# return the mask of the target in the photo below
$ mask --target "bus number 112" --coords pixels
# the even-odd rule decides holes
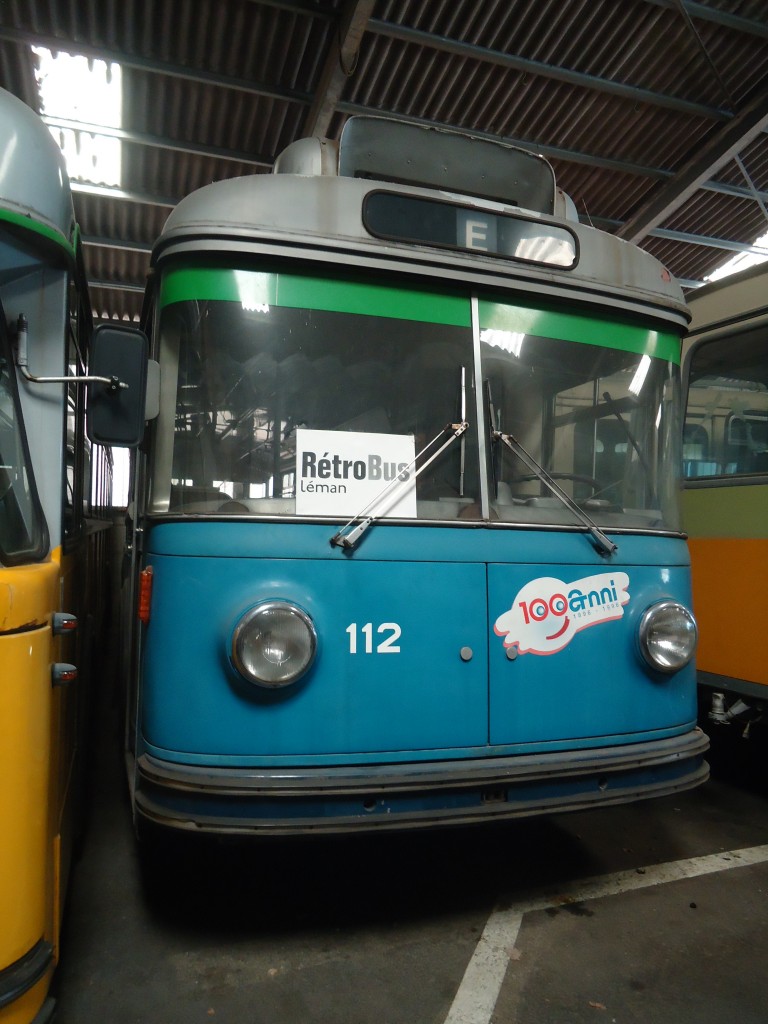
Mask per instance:
[[[395,623],[387,622],[376,627],[376,634],[388,634],[375,646],[375,653],[400,653],[400,647],[396,642],[401,638],[401,627]],[[369,654],[374,653],[374,645],[373,641],[374,627],[372,623],[367,623],[359,629],[363,636],[364,644],[364,653]],[[357,623],[351,623],[346,630],[349,635],[349,653],[353,655],[358,653],[358,628]]]

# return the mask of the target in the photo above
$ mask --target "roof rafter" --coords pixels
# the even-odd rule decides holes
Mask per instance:
[[[717,24],[746,34],[764,38],[768,38],[768,25],[736,15],[689,0],[683,0],[683,6],[685,10],[692,18]],[[674,11],[678,10],[678,0],[645,0],[646,3]]]
[[[241,163],[268,170],[273,167],[273,160],[265,156],[255,156],[248,152],[171,139],[146,133],[108,127],[44,115],[43,120],[50,126],[110,137],[133,144],[208,158],[214,158]],[[477,137],[506,142],[537,152],[549,159],[591,166],[666,182],[674,177],[675,171],[635,164],[595,154],[540,143],[535,141],[517,138],[512,139],[473,130]],[[700,189],[741,198],[754,199],[756,194],[752,189],[709,179],[700,185]],[[339,101],[334,109],[345,114],[365,114],[387,117],[396,116],[373,108]],[[397,115],[397,118],[432,127],[448,128],[444,123]],[[768,202],[768,191],[757,190],[757,194],[763,202]],[[305,134],[323,134],[319,125],[315,132],[309,131]]]
[[[710,248],[738,253],[747,253],[768,257],[768,248],[748,243],[663,228],[656,228],[648,232],[647,238],[657,238]],[[609,218],[595,217],[591,219],[592,225],[606,231],[617,233],[623,222]]]
[[[768,90],[759,93],[729,123],[713,133],[710,139],[695,151],[686,163],[675,173],[674,177],[655,190],[651,196],[616,233],[620,238],[637,243],[670,216],[685,203],[696,190],[717,171],[736,156],[768,126]]]
[[[86,133],[90,135],[107,137],[121,141],[153,148],[191,155],[239,162],[266,169],[271,169],[274,160],[248,153],[196,143],[189,143],[151,134],[43,115],[42,120],[51,127]]]
[[[103,185],[98,185],[71,179],[70,186],[73,194],[80,194],[132,202],[143,205],[173,209],[181,199],[160,196],[155,194]]]
[[[135,253],[149,256],[153,247],[149,244],[132,241],[100,236],[82,236],[82,243],[87,246]]]
[[[263,97],[308,105],[312,99],[311,94],[255,81],[206,71],[200,68],[186,67],[99,46],[94,46],[83,42],[36,34],[0,25],[0,39],[20,44],[41,46],[53,51],[79,55],[95,60],[116,63],[124,67],[232,90]]]
[[[397,24],[371,19],[368,24],[369,31],[387,37],[414,44],[427,49],[432,49],[525,73],[552,79],[591,90],[618,96],[633,102],[639,102],[672,110],[705,119],[719,121],[728,120],[731,115],[726,110],[583,73],[559,66],[523,58]]]

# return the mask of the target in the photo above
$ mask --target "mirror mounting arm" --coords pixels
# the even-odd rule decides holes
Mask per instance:
[[[129,385],[114,376],[110,378],[99,376],[63,376],[41,377],[35,376],[29,373],[26,366],[20,362],[17,362],[17,367],[26,381],[37,384],[68,383],[104,383],[110,392],[115,392],[121,389],[128,389]]]
[[[29,372],[28,365],[28,323],[26,317],[22,314],[17,318],[16,333],[17,341],[16,366],[25,380],[37,384],[77,383],[106,383],[110,392],[115,392],[121,389],[126,389],[130,386],[115,376],[109,377],[89,375],[83,376],[36,376]]]

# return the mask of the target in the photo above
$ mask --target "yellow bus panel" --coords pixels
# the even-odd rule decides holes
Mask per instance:
[[[765,610],[768,605],[768,539],[726,538],[690,538],[695,614],[699,625],[699,644],[696,663],[699,670],[768,686],[768,630],[765,619]],[[728,588],[724,593],[725,565],[727,569]]]

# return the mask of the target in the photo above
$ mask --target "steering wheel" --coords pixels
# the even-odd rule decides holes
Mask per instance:
[[[548,476],[555,480],[569,480],[576,482],[584,483],[590,486],[595,494],[603,489],[602,483],[589,475],[577,474],[556,471],[548,473]],[[520,481],[539,480],[540,478],[535,474],[530,474],[515,478]]]

